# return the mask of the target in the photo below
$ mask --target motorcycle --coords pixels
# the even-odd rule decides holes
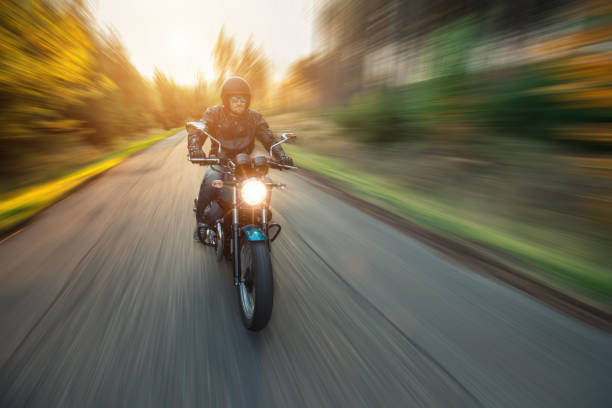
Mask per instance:
[[[237,292],[242,321],[247,329],[258,332],[266,326],[271,316],[273,303],[273,275],[270,255],[271,245],[280,233],[282,228],[279,224],[270,222],[271,218],[270,204],[272,189],[276,188],[284,190],[286,186],[281,183],[274,183],[267,176],[269,169],[297,169],[297,167],[282,164],[264,156],[251,157],[246,154],[238,154],[233,160],[221,157],[223,153],[223,144],[208,133],[200,122],[188,122],[186,127],[189,132],[199,131],[203,133],[219,146],[219,158],[192,158],[188,159],[194,164],[215,166],[212,168],[223,175],[222,179],[214,180],[212,186],[221,190],[214,201],[203,212],[208,228],[198,228],[198,237],[202,243],[215,249],[217,262],[221,262],[224,258],[233,263],[233,279]],[[293,133],[282,133],[282,140],[270,147],[270,157],[274,147],[295,138]],[[197,207],[197,198],[195,203],[194,212]]]

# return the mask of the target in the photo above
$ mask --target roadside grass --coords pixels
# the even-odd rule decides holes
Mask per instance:
[[[338,160],[312,152],[302,147],[294,145],[285,145],[285,149],[295,158],[298,165],[315,172],[333,181],[349,192],[365,200],[428,228],[500,250],[526,262],[527,266],[518,265],[519,269],[530,277],[590,303],[595,303],[608,309],[612,307],[612,274],[605,267],[593,264],[586,260],[573,257],[549,247],[517,237],[490,227],[499,223],[489,215],[481,215],[478,223],[467,219],[450,206],[389,183],[386,179],[366,173]],[[507,264],[509,259],[497,259]],[[513,261],[511,266],[518,267]],[[532,228],[528,224],[524,228]]]
[[[68,173],[54,180],[12,191],[0,196],[0,233],[4,233],[60,199],[72,190],[84,182],[119,164],[128,157],[160,140],[175,134],[183,128],[179,127],[174,129],[149,134],[147,138],[134,142],[123,148],[99,158],[79,169]]]

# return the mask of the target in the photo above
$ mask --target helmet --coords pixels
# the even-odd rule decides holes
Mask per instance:
[[[251,97],[251,92],[249,84],[242,78],[237,76],[233,76],[225,80],[222,86],[221,95],[222,100],[225,107],[229,108],[229,97],[232,95],[242,95],[247,97],[247,103],[246,105],[247,109],[250,105]]]

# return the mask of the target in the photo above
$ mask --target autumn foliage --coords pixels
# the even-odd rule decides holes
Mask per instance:
[[[80,1],[58,0],[0,0],[0,99],[2,106],[0,113],[0,175],[10,177],[37,157],[76,144],[111,145],[116,138],[158,127],[168,128],[179,126],[186,118],[198,116],[205,105],[206,85],[201,81],[193,87],[182,87],[161,72],[157,72],[153,81],[141,75],[131,62],[118,36],[97,26],[86,5]]]

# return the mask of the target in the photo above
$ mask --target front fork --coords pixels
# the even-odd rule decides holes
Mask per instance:
[[[237,188],[234,184],[233,191],[233,241],[234,275],[234,285],[237,286],[239,285],[240,264],[239,239],[239,216],[237,198]]]
[[[267,238],[268,235],[267,216],[267,206],[264,204],[262,207],[262,229]]]

